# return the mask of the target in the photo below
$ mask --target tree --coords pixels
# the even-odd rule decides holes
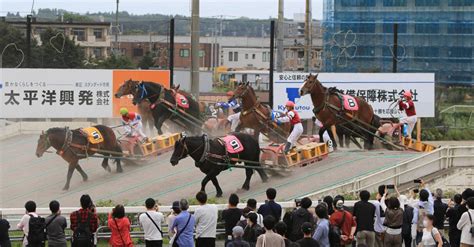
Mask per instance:
[[[85,55],[83,49],[72,40],[68,37],[61,33],[56,30],[50,28],[46,30],[41,34],[42,47],[41,45],[42,63],[42,68],[81,68],[85,59]]]
[[[130,69],[134,68],[134,66],[132,62],[128,57],[121,55],[116,55],[112,54],[107,59],[98,62],[97,68],[106,69]]]
[[[151,53],[149,52],[147,52],[145,56],[142,58],[138,64],[138,67],[142,69],[149,69],[150,67],[154,67],[155,63],[154,59]]]
[[[0,22],[0,56],[3,50],[2,62],[0,66],[5,68],[26,67],[25,59],[26,61],[26,38],[21,31],[3,22]],[[39,58],[40,51],[35,39],[32,39],[31,44],[31,59],[30,61],[31,67],[36,67],[40,65]]]

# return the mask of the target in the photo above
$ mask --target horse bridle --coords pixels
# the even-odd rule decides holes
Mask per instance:
[[[311,93],[313,89],[316,84],[316,81],[312,81],[312,84],[308,90],[309,93]],[[307,80],[305,82],[306,85],[306,82],[310,79],[308,78],[312,75],[308,76]]]
[[[209,150],[209,142],[208,137],[205,133],[203,136],[204,140],[204,143],[197,148],[192,152],[189,152],[189,150],[185,141],[185,139],[186,137],[181,138],[178,142],[180,142],[182,146],[183,144],[183,149],[179,157],[179,160],[185,158],[184,154],[186,150],[186,153],[190,156],[196,152],[204,145],[204,149],[200,159],[199,161],[200,163],[204,161],[207,157],[207,154]]]
[[[245,90],[241,93],[237,95],[234,95],[235,98],[241,98],[246,95],[249,90],[249,86],[247,84],[245,87]]]

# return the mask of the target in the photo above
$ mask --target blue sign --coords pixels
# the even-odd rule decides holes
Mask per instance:
[[[288,100],[294,102],[295,104],[295,100],[299,98],[300,98],[299,92],[299,88],[286,88],[286,92],[287,94]]]

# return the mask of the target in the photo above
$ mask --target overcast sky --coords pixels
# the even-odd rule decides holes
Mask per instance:
[[[268,19],[269,16],[276,17],[278,8],[278,0],[200,0],[200,13],[202,17],[207,17],[223,15],[227,18],[244,16],[251,18]],[[22,15],[28,14],[31,10],[33,1],[35,11],[39,8],[57,8],[80,13],[104,11],[115,11],[115,6],[116,0],[0,0],[0,16],[6,15],[6,12],[18,12]],[[120,0],[120,10],[125,10],[131,13],[139,14],[154,13],[172,15],[177,14],[190,16],[190,4],[191,0]],[[285,0],[285,18],[293,18],[293,13],[304,13],[305,7],[305,0]],[[313,19],[322,19],[322,5],[323,0],[312,0]]]

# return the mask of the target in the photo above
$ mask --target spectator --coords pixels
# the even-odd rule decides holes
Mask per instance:
[[[446,213],[446,217],[448,218],[449,222],[449,239],[451,246],[452,247],[459,247],[460,245],[461,234],[461,230],[457,229],[457,225],[460,219],[462,214],[460,214],[460,206],[462,202],[462,195],[460,194],[456,194],[453,198],[448,204],[448,209]]]
[[[282,209],[280,205],[274,201],[276,197],[277,192],[274,188],[270,188],[266,190],[267,202],[266,200],[265,204],[261,205],[257,213],[262,215],[264,218],[269,215],[272,215],[276,220],[280,220],[281,218]]]
[[[302,226],[304,222],[308,222],[312,225],[314,225],[314,219],[313,214],[308,211],[312,204],[312,200],[306,197],[301,200],[300,204],[301,204],[299,208],[293,211],[290,216],[285,223],[288,227],[288,238],[294,242],[298,240],[303,238]]]
[[[374,224],[375,238],[375,242],[374,246],[377,247],[383,247],[383,237],[385,230],[383,224],[385,216],[384,210],[382,208],[381,201],[383,196],[385,192],[386,186],[381,184],[378,188],[378,192],[376,196],[376,201],[373,203],[375,207],[375,220]]]
[[[239,197],[235,194],[234,193],[229,196],[228,203],[228,208],[222,211],[222,219],[224,220],[225,224],[226,244],[232,240],[232,230],[234,226],[236,226],[240,219],[242,215],[241,211],[237,206],[239,202]]]
[[[369,202],[370,194],[367,190],[362,190],[359,194],[360,201],[355,203],[353,211],[353,215],[355,218],[357,226],[356,233],[357,231],[357,241],[358,245],[363,244],[370,246],[374,246],[375,242],[374,221],[376,207],[373,204]]]
[[[0,246],[3,247],[11,247],[11,241],[10,243],[9,233],[10,225],[8,221],[4,219],[1,218],[1,215],[0,217]]]
[[[243,239],[249,243],[251,247],[256,245],[257,239],[264,231],[263,230],[257,223],[257,217],[258,217],[256,213],[252,212],[248,214],[247,225],[244,231]]]
[[[242,227],[244,230],[247,225],[248,214],[252,212],[253,212],[251,208],[249,207],[245,207],[242,211],[242,215],[239,222],[238,221],[237,225]]]
[[[327,206],[328,211],[328,215],[332,215],[334,212],[333,204],[334,202],[332,197],[331,196],[327,196],[323,198],[323,202],[325,202]]]
[[[21,219],[17,226],[19,230],[22,230],[24,235],[23,242],[23,246],[28,246],[28,240],[27,240],[29,232],[29,221],[31,217],[39,217],[36,213],[36,203],[33,201],[27,201],[25,204],[26,213],[25,214]]]
[[[315,211],[318,218],[316,229],[314,233],[313,238],[318,242],[319,246],[324,247],[330,247],[329,238],[329,226],[330,228],[329,221],[328,210],[325,204],[322,203],[317,206],[316,207]]]
[[[474,197],[474,191],[471,189],[469,188],[464,191],[463,190],[462,197],[463,200],[459,208],[460,217],[464,212],[468,212],[467,201],[470,197]]]
[[[299,247],[299,245],[293,242],[286,237],[287,231],[287,226],[282,220],[275,225],[274,230],[275,232],[284,238],[285,246],[286,247]]]
[[[301,247],[319,247],[319,243],[314,239],[312,237],[313,228],[313,224],[312,224],[308,222],[304,222],[301,227],[301,231],[303,232],[303,238],[297,241],[297,242],[300,246]]]
[[[65,217],[61,216],[60,205],[59,201],[54,200],[50,202],[49,207],[52,214],[45,219],[45,228],[47,233],[48,245],[50,247],[66,247],[67,243],[65,235],[65,229],[67,226],[67,222]]]
[[[384,226],[386,226],[386,231],[384,239],[384,247],[397,247],[402,246],[402,235],[403,215],[403,211],[400,207],[400,201],[394,195],[388,199],[387,204],[387,210],[385,211],[385,215]]]
[[[179,202],[179,206],[181,211],[179,215],[175,219],[171,227],[172,229],[176,228],[176,234],[173,239],[173,244],[175,243],[179,246],[194,247],[194,242],[193,237],[195,222],[195,217],[187,211],[189,207],[188,201],[185,199],[181,199]]]
[[[474,220],[474,197],[471,197],[467,199],[467,203],[468,211],[463,213],[457,225],[457,228],[462,231],[461,233],[461,237],[460,244],[461,242],[461,247],[470,247],[474,246],[474,232],[472,232],[473,230],[474,224],[473,218]]]
[[[247,200],[247,207],[251,208],[251,212],[252,211],[256,213],[257,213],[257,224],[259,224],[262,228],[263,226],[263,215],[258,213],[257,212],[257,201],[254,199],[252,198]]]
[[[196,194],[196,198],[200,205],[196,210],[194,214],[196,221],[196,247],[213,247],[215,246],[218,211],[216,206],[212,204],[207,204],[207,193],[201,191]]]
[[[400,195],[399,199],[400,201],[401,207],[404,208],[403,216],[402,235],[402,239],[405,245],[405,247],[411,247],[413,241],[412,232],[413,212],[414,208],[409,205],[408,204],[408,200],[407,196],[403,195]]]
[[[421,180],[420,186],[419,197],[419,201],[414,208],[414,211],[413,224],[416,224],[417,231],[416,236],[416,244],[418,245],[421,240],[421,238],[423,235],[423,227],[424,229],[423,222],[424,216],[428,214],[433,215],[434,213],[434,202],[433,197],[429,189],[425,188],[425,184],[423,180]]]
[[[125,209],[123,205],[117,205],[108,216],[108,226],[111,232],[111,236],[109,240],[109,244],[114,247],[133,247],[133,243],[131,239],[130,233],[131,225],[129,219],[125,215]]]
[[[91,198],[89,195],[86,194],[81,196],[80,200],[81,208],[70,215],[71,229],[73,231],[72,242],[72,246],[76,247],[88,247],[94,245],[94,234],[98,227],[98,218],[95,212],[95,208]]]
[[[283,237],[273,232],[273,229],[276,223],[276,222],[275,218],[271,215],[266,215],[268,216],[265,216],[263,221],[265,229],[266,232],[258,237],[256,246],[259,247],[285,247],[285,242]]]
[[[167,224],[168,226],[172,226],[176,217],[181,213],[181,211],[179,205],[179,201],[174,201],[172,204],[172,212],[167,218]],[[168,227],[168,232],[170,239],[173,239],[176,233],[176,229],[174,228]]]
[[[445,216],[446,213],[448,208],[448,205],[442,201],[443,196],[443,192],[441,189],[437,189],[435,194],[436,200],[434,200],[434,217],[435,217],[434,221],[434,225],[437,229],[442,230],[444,229],[444,223],[446,219]]]
[[[345,210],[344,209],[344,201],[339,199],[339,200],[335,201],[335,205],[336,211],[331,215],[330,220],[330,224],[338,227],[341,231],[341,246],[351,246],[354,239],[354,235],[356,228],[356,223],[351,213]]]
[[[240,226],[235,226],[232,230],[233,240],[226,245],[226,247],[250,247],[249,243],[241,239],[244,233],[244,232],[243,228]]]
[[[423,218],[423,223],[424,227],[422,231],[422,235],[421,242],[423,247],[442,247],[443,243],[441,235],[437,228],[433,227],[434,217],[432,214],[428,214]]]
[[[162,213],[157,211],[159,210],[158,206],[153,198],[148,198],[145,202],[146,209],[147,211],[139,216],[139,222],[144,231],[144,235],[146,247],[161,247],[163,244],[163,236],[162,225],[164,222],[164,217]]]

